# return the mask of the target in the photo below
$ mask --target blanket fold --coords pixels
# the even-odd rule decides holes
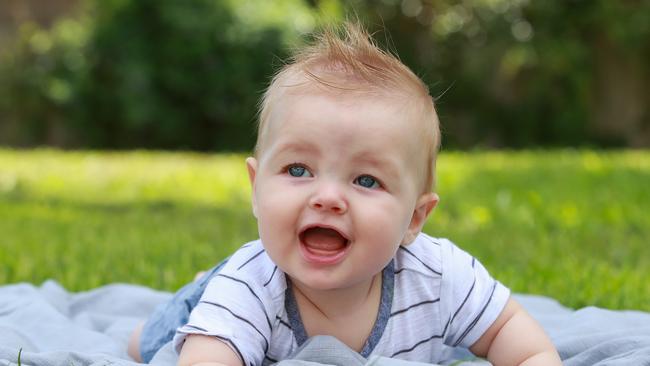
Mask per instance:
[[[40,286],[29,284],[0,285],[0,366],[18,365],[18,353],[21,352],[21,365],[30,366],[140,365],[130,360],[126,352],[128,338],[135,325],[144,320],[156,305],[171,298],[171,294],[136,285],[112,284],[85,292],[72,293],[53,281],[47,281]],[[614,311],[592,307],[574,310],[564,307],[553,299],[529,295],[514,295],[517,299],[543,326],[558,349],[566,366],[593,365],[633,365],[650,366],[650,313],[635,311]],[[290,359],[280,362],[279,366],[309,366],[335,364],[378,366],[424,365],[379,357],[366,360],[329,337],[312,340]],[[485,360],[468,359],[466,350],[451,350],[446,356],[455,365],[490,365]],[[176,356],[169,343],[157,353],[151,365],[170,365],[176,363]]]

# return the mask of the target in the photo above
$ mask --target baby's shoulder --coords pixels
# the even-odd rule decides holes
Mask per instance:
[[[444,253],[448,250],[448,246],[453,244],[445,239],[435,238],[421,232],[413,242],[407,245],[403,245],[399,247],[395,257],[395,271],[408,271],[420,274],[429,277],[440,277],[442,273],[442,264]]]
[[[234,268],[236,270],[242,269],[250,265],[255,265],[258,259],[261,264],[263,261],[263,255],[265,251],[260,240],[251,241],[244,244],[240,247],[229,257],[225,266],[224,265],[224,270],[230,270]]]
[[[423,275],[442,277],[448,277],[453,275],[459,271],[465,271],[475,266],[477,262],[475,258],[448,239],[432,237],[424,233],[420,233],[414,242],[405,246],[400,246],[396,255],[396,271],[402,268],[417,272]]]
[[[217,277],[224,277],[237,282],[247,285],[248,288],[255,288],[271,294],[274,298],[278,294],[283,294],[286,287],[286,283],[284,275],[270,258],[264,248],[260,240],[254,240],[243,245],[232,254],[228,259],[222,270],[221,269]]]

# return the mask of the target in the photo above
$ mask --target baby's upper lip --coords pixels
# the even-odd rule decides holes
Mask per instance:
[[[328,224],[316,223],[310,223],[312,224],[307,224],[302,227],[301,228],[299,232],[299,236],[306,232],[308,230],[314,228],[321,228],[333,230],[337,232],[340,235],[348,242],[350,242],[350,236],[343,230],[333,225]]]

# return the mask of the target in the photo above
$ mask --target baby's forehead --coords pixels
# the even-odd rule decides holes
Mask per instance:
[[[290,127],[283,122],[291,120],[293,128],[310,129],[310,121],[326,115],[336,120],[344,120],[350,122],[351,126],[356,125],[355,121],[374,121],[380,124],[383,116],[392,115],[391,123],[410,130],[421,130],[420,115],[414,111],[419,109],[413,106],[412,100],[386,91],[372,90],[359,90],[323,89],[316,87],[300,87],[298,88],[289,88],[279,95],[270,108],[269,113],[260,130],[260,139],[266,138],[270,139],[278,135],[270,131],[280,131]],[[342,126],[333,125],[334,129]]]
[[[398,93],[379,89],[364,89],[360,88],[356,89],[348,89],[325,87],[318,85],[303,85],[299,87],[290,87],[280,93],[275,101],[278,109],[282,108],[286,110],[295,108],[299,104],[318,103],[325,101],[334,106],[349,107],[358,106],[363,103],[366,106],[375,106],[381,109],[398,109],[405,108],[410,99],[403,95]]]
[[[260,116],[259,135],[260,139],[264,138],[269,129],[276,126],[289,115],[298,111],[305,112],[311,112],[310,108],[326,102],[327,106],[353,111],[362,105],[368,110],[373,111],[390,113],[396,116],[397,120],[403,122],[405,128],[414,129],[426,128],[419,123],[415,124],[411,121],[421,120],[426,109],[425,102],[421,98],[400,90],[389,89],[372,85],[348,82],[334,85],[321,83],[304,77],[299,79],[295,78],[275,85],[273,93],[267,100],[266,108]]]
[[[415,112],[418,108],[413,106],[412,100],[389,92],[376,90],[370,91],[314,88],[302,85],[296,88],[290,87],[279,95],[260,129],[258,139],[258,146],[260,150],[265,145],[274,144],[289,131],[301,130],[303,134],[310,135],[310,131],[321,133],[328,129],[335,128],[330,133],[357,131],[361,133],[369,133],[377,127],[385,125],[409,131],[413,139],[418,141],[428,133],[420,114]],[[312,130],[312,121],[323,121],[323,117],[327,121],[340,121],[345,123],[320,124],[317,130]]]
[[[298,82],[281,84],[277,86],[274,96],[270,98],[268,107],[269,117],[294,109],[299,103],[303,106],[310,103],[316,104],[326,100],[331,105],[344,108],[350,108],[361,104],[373,106],[382,110],[397,110],[406,117],[412,111],[417,99],[403,90],[386,88],[381,86],[372,85],[360,80],[346,80],[342,82],[328,80],[320,82],[308,79],[302,79]]]
[[[275,129],[288,114],[294,113],[299,105],[301,109],[309,108],[309,104],[305,100],[311,101],[313,106],[326,99],[330,106],[339,106],[343,109],[353,110],[357,105],[376,105],[371,110],[383,111],[395,115],[399,122],[403,122],[404,128],[412,129],[425,135],[429,133],[428,119],[430,114],[427,104],[432,104],[428,94],[424,96],[407,85],[399,85],[388,83],[372,82],[360,77],[352,77],[349,73],[329,72],[314,72],[302,70],[289,70],[278,75],[269,88],[262,108],[259,122],[257,151],[265,144],[269,142],[267,134],[271,128]]]

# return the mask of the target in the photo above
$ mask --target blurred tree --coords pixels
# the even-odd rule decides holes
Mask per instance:
[[[594,129],[600,139],[618,139],[631,146],[650,146],[650,1],[601,1],[591,9],[593,13],[593,23],[589,25],[589,42],[594,68],[594,79],[591,109]]]
[[[59,21],[49,32],[41,29],[34,23],[25,23],[20,28],[19,39],[15,46],[5,50],[1,55],[0,70],[0,143],[18,146],[48,145],[63,146],[68,142],[68,135],[72,132],[69,125],[76,100],[77,87],[85,75],[85,58],[82,52],[88,38],[87,19]]]
[[[389,30],[379,41],[388,45],[430,85],[433,94],[438,96],[438,108],[442,118],[445,144],[464,147],[476,146],[501,147],[596,145],[603,146],[650,146],[650,118],[647,87],[650,75],[650,1],[564,0],[537,1],[517,0],[356,0],[346,2],[349,10],[361,15],[371,30]]]
[[[33,24],[22,25],[16,45],[6,49],[0,63],[0,143],[16,145],[46,144],[73,147],[129,148],[133,147],[211,150],[244,150],[252,147],[256,101],[288,43],[294,45],[319,22],[338,22],[346,16],[360,18],[376,36],[429,84],[441,115],[445,146],[461,147],[602,146],[650,146],[649,80],[650,68],[650,0],[607,1],[567,0],[530,1],[526,0],[278,0],[195,0],[162,2],[151,0],[86,0],[83,15],[57,22],[47,31]]]
[[[131,147],[238,150],[250,148],[250,122],[254,120],[256,102],[272,69],[272,58],[281,54],[281,40],[277,31],[269,28],[252,33],[240,25],[224,2],[205,0],[191,0],[179,2],[161,2],[153,0],[135,1],[105,1],[96,3],[96,26],[88,52],[88,76],[80,89],[81,112],[85,114],[78,120],[85,124],[92,120],[92,134],[87,134],[93,146],[127,148]]]
[[[0,3],[0,46],[5,40],[15,36],[15,32],[20,24],[30,21],[49,28],[54,22],[62,16],[69,15],[77,7],[79,0],[50,0],[46,2],[35,0],[5,0]]]
[[[253,131],[251,124],[255,117],[257,100],[272,72],[274,59],[282,57],[284,46],[279,29],[271,27],[248,28],[234,16],[228,4],[222,1],[194,0],[175,2],[109,0],[98,2],[88,2],[87,16],[59,21],[50,31],[42,30],[34,24],[24,24],[18,42],[0,66],[0,142],[18,145],[47,144],[71,147],[78,146],[98,148],[141,148],[245,150],[251,148]]]

